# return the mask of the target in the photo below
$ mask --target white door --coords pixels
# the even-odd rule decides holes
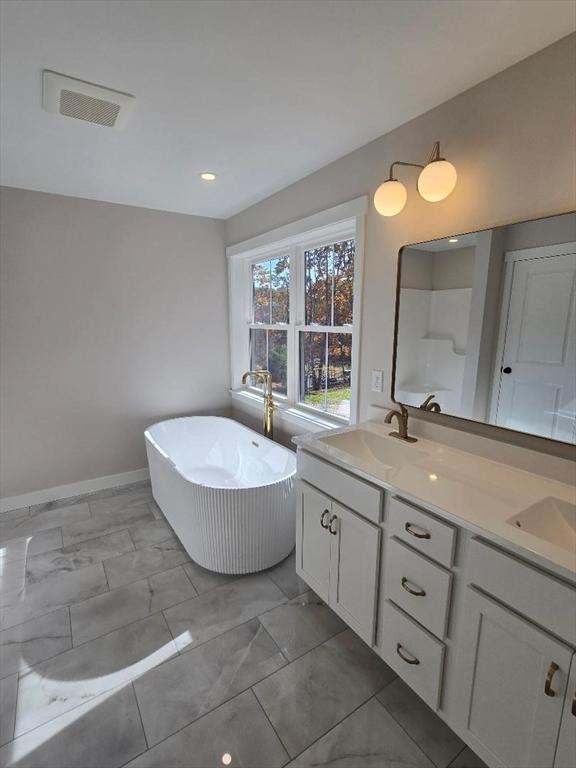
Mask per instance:
[[[494,757],[490,764],[497,766],[531,768],[549,768],[553,766],[571,660],[573,653],[570,648],[506,608],[494,602],[468,586],[459,649],[459,677],[463,698],[461,709],[462,725],[473,740],[477,740]]]
[[[334,502],[329,526],[330,538],[332,542],[330,590],[330,605],[352,629],[370,645],[374,642],[380,539],[380,529],[376,526]]]
[[[516,260],[510,263],[513,270],[496,413],[496,425],[568,442],[576,442],[576,356],[575,315],[576,253]]]
[[[567,689],[557,750],[554,764],[554,768],[574,768],[576,765],[576,653],[573,657]]]
[[[328,524],[332,511],[332,503],[330,499],[301,481],[299,497],[299,507],[297,517],[297,572],[306,582],[324,601],[328,602],[330,590],[330,566],[331,538],[328,529]]]

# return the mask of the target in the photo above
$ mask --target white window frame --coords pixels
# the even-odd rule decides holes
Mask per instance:
[[[231,395],[250,407],[261,409],[261,392],[255,388],[242,386],[242,375],[250,367],[249,329],[254,328],[274,330],[287,330],[287,397],[274,394],[282,418],[298,422],[301,428],[312,429],[343,426],[357,423],[358,418],[360,345],[363,281],[365,223],[368,201],[365,196],[227,248],[229,283],[229,308],[231,363]],[[299,402],[300,386],[298,361],[300,333],[305,331],[322,332],[352,332],[351,389],[350,419],[327,413]],[[344,326],[305,325],[304,267],[304,251],[341,241],[347,239],[355,239],[353,324]],[[286,255],[290,260],[290,324],[254,324],[252,316],[252,264]]]

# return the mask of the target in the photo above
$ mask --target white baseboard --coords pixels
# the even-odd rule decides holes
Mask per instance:
[[[11,510],[89,493],[110,488],[120,487],[149,479],[149,472],[147,468],[136,470],[92,479],[55,487],[11,497],[0,498],[0,513]]]

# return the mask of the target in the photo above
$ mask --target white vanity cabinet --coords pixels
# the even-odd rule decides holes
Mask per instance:
[[[332,538],[329,534],[328,523],[332,509],[332,501],[326,496],[305,483],[301,481],[298,496],[297,523],[297,570],[299,574],[324,602],[329,602]]]
[[[297,572],[322,599],[331,606],[336,613],[369,644],[373,643],[375,628],[381,533],[379,527],[338,503],[325,493],[314,488],[304,481],[300,481],[297,515]]]
[[[572,660],[566,693],[557,749],[554,764],[554,768],[573,768],[576,764],[576,654],[574,654]]]
[[[539,768],[553,765],[567,687],[567,680],[573,654],[572,649],[549,634],[471,587],[467,587],[461,635],[459,639],[460,651],[459,679],[462,687],[462,712],[465,716],[463,726],[468,733],[493,755],[493,765]]]
[[[576,586],[571,578],[558,576],[533,559],[530,550],[503,546],[501,540],[487,538],[437,505],[396,489],[388,482],[383,488],[320,457],[302,450],[298,451],[297,572],[491,768],[576,768]]]
[[[490,544],[472,536],[467,559],[467,584],[462,602],[461,630],[458,639],[457,679],[461,698],[458,702],[459,726],[476,744],[491,755],[490,765],[506,767],[516,765],[528,768],[574,768],[576,764],[576,717],[571,713],[576,684],[574,649],[576,641],[576,593],[571,586]]]

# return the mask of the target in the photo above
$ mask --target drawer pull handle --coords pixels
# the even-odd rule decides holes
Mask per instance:
[[[419,659],[414,656],[406,651],[400,643],[397,643],[396,650],[397,653],[403,661],[411,665],[416,665],[420,664]]]
[[[571,713],[575,718],[576,716],[576,690],[572,701],[571,709]]]
[[[329,532],[334,535],[337,535],[337,528],[333,528],[333,523],[336,523],[338,520],[338,516],[334,515],[330,518],[329,522],[328,527]]]
[[[551,662],[547,673],[544,690],[546,695],[553,698],[556,694],[552,687],[552,682],[555,674],[559,667],[555,662]]]
[[[327,529],[328,529],[328,525],[326,522],[326,518],[330,513],[328,509],[324,510],[320,517],[320,524],[322,528]]]
[[[426,591],[411,582],[406,578],[402,576],[401,585],[404,590],[411,594],[415,596],[426,596]]]
[[[406,532],[415,537],[419,539],[431,539],[431,534],[423,529],[409,522],[405,523],[405,528]]]

